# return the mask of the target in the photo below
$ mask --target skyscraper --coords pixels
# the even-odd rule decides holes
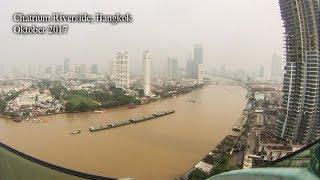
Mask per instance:
[[[32,76],[38,74],[38,70],[36,66],[37,65],[31,64],[25,64],[27,65],[19,66],[22,68],[20,72],[24,75],[28,76]]]
[[[47,74],[53,74],[52,67],[50,66],[48,67],[46,67],[45,72]]]
[[[198,79],[200,75],[201,76],[204,74],[199,75],[199,72],[203,73],[204,68],[203,61],[203,48],[201,44],[195,44],[194,47],[194,56],[192,60],[191,56],[187,59],[186,66],[186,73],[187,77],[195,79]],[[201,69],[198,68],[200,67]]]
[[[203,82],[203,64],[199,64],[197,70],[198,68],[197,77],[197,82],[198,84],[202,84]]]
[[[64,62],[64,73],[66,73],[70,72],[70,60],[69,59],[65,59]]]
[[[151,87],[151,55],[149,50],[145,50],[143,53],[143,83],[144,95],[146,96],[150,95]]]
[[[178,62],[177,59],[170,57],[168,59],[168,75],[169,79],[176,79],[177,77],[178,66]]]
[[[55,74],[57,74],[58,75],[63,73],[63,69],[62,65],[56,65],[55,68]]]
[[[82,64],[80,65],[79,74],[84,76],[85,74],[86,76],[87,70],[86,64]]]
[[[80,73],[80,66],[77,64],[75,64],[74,69],[74,73],[75,75],[79,75]]]
[[[195,44],[194,47],[194,60],[197,65],[199,64],[203,64],[203,48],[201,44]]]
[[[115,60],[113,64],[113,76],[115,80],[115,84],[117,88],[128,88],[129,86],[129,59],[128,52],[118,52]]]
[[[286,61],[283,88],[283,105],[277,127],[277,133],[279,137],[296,144],[302,144],[307,143],[319,138],[320,120],[319,112],[320,108],[319,83],[319,6],[319,0],[279,0],[282,18],[284,23],[285,31],[285,41]]]
[[[263,66],[261,66],[258,73],[259,78],[262,79],[265,77],[265,71]]]
[[[38,73],[43,74],[45,73],[45,69],[43,65],[38,65],[38,69],[37,67],[38,71],[37,69]]]
[[[194,74],[193,72],[194,68],[194,61],[191,56],[190,54],[190,56],[187,60],[186,65],[186,73],[187,77],[188,77],[192,78]]]
[[[2,64],[0,64],[0,75],[4,74],[4,65]]]
[[[99,69],[98,64],[93,64],[91,67],[91,74],[98,74],[99,73]]]
[[[200,64],[203,64],[203,48],[201,44],[195,44],[194,47],[194,56],[193,69],[192,71],[193,75],[191,75],[195,78],[198,78],[198,72],[199,72],[198,68]],[[201,67],[203,67],[202,65]]]

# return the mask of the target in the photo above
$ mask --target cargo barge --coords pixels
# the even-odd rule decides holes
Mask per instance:
[[[134,124],[145,121],[157,118],[174,113],[176,112],[174,110],[170,110],[170,111],[157,112],[152,114],[153,115],[144,116],[139,118],[135,118],[123,121],[115,122],[105,125],[98,126],[94,127],[93,126],[89,128],[89,131],[94,132],[102,130],[104,130],[118,127],[131,124]]]

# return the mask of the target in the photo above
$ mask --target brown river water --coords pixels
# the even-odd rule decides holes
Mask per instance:
[[[174,99],[168,99],[140,106],[134,109],[119,108],[108,110],[103,113],[90,112],[86,113],[69,113],[41,117],[41,121],[25,121],[18,123],[5,119],[0,119],[0,141],[23,152],[54,164],[89,173],[114,177],[132,177],[138,179],[157,179],[162,180],[173,179],[182,175],[193,166],[227,135],[232,133],[232,125],[240,116],[246,104],[246,90],[240,86],[218,85],[213,84],[185,95],[181,95]],[[119,120],[124,120],[151,114],[157,111],[169,110],[174,109],[176,113],[145,122],[92,133],[87,129],[91,126]],[[70,135],[70,131],[82,130],[80,134]],[[195,99],[197,103],[186,102],[190,99]]]

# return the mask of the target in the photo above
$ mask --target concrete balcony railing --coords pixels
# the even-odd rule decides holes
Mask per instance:
[[[284,157],[268,163],[264,165],[260,168],[246,169],[231,171],[216,175],[208,179],[209,180],[263,180],[320,180],[320,140],[315,141],[315,142],[308,145],[303,148]]]
[[[85,173],[69,169],[55,165],[49,163],[30,156],[16,150],[0,142],[0,180],[44,180],[48,179],[57,180],[80,180],[84,179],[107,180],[111,180],[116,178],[99,176]]]
[[[220,174],[212,177],[207,180],[316,180],[320,179],[306,169],[298,168],[258,168],[256,169],[249,169],[237,170]]]

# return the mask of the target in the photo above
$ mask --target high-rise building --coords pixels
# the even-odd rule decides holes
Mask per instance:
[[[80,66],[77,64],[75,64],[74,69],[74,73],[75,75],[79,75],[80,73]]]
[[[195,44],[194,47],[194,56],[192,60],[191,56],[187,59],[186,66],[186,73],[187,77],[196,79],[200,78],[198,77],[203,75],[204,74],[200,75],[198,74],[199,72],[203,73],[204,66],[203,63],[203,48],[201,44]],[[200,67],[203,69],[198,69]]]
[[[129,88],[129,59],[128,52],[118,52],[115,60],[113,64],[113,76],[115,80],[115,86],[118,88]]]
[[[198,72],[199,72],[198,68],[200,64],[203,64],[203,48],[201,44],[195,44],[194,47],[194,56],[193,69],[192,71],[193,75],[191,75],[195,78],[198,78]],[[202,66],[201,66],[202,68],[204,67]]]
[[[79,68],[79,74],[83,76],[87,74],[87,69],[86,64],[81,64]]]
[[[197,82],[198,84],[202,84],[203,82],[203,75],[204,77],[203,72],[203,64],[199,64],[197,70],[198,68],[197,77]]]
[[[149,50],[145,50],[143,53],[143,83],[144,95],[146,96],[150,95],[151,89],[151,55]]]
[[[261,79],[263,79],[265,76],[265,71],[263,66],[261,66],[258,73],[258,77]]]
[[[64,62],[64,73],[66,73],[70,72],[70,60],[69,59],[65,59]]]
[[[194,67],[194,61],[191,56],[187,59],[186,66],[186,73],[187,77],[188,77],[192,78],[194,74],[193,72],[195,68]]]
[[[93,64],[91,67],[91,74],[98,74],[99,73],[99,69],[98,64]]]
[[[28,66],[28,75],[30,76],[34,75],[39,74],[39,72],[37,66],[33,64],[32,64]]]
[[[281,57],[279,55],[275,54],[273,54],[272,59],[271,70],[270,75],[270,79],[276,81],[280,81],[281,79],[282,70],[281,69]]]
[[[62,74],[63,73],[63,69],[62,65],[56,65],[55,68],[55,74]]]
[[[178,63],[177,59],[170,57],[168,59],[168,75],[169,79],[176,79],[177,77],[178,67]]]
[[[46,67],[45,72],[47,74],[52,74],[53,73],[51,65],[50,67]]]
[[[279,137],[295,144],[305,144],[319,138],[320,120],[319,78],[319,0],[279,0],[282,18],[285,29],[285,45],[286,61],[283,88],[283,105],[277,127],[277,133]]]
[[[2,64],[0,64],[0,75],[4,74],[4,65]]]
[[[38,66],[37,70],[38,68],[38,73],[43,74],[45,73],[45,67],[42,65],[38,65]]]
[[[194,47],[194,60],[196,64],[203,64],[203,48],[201,44],[195,44]]]

